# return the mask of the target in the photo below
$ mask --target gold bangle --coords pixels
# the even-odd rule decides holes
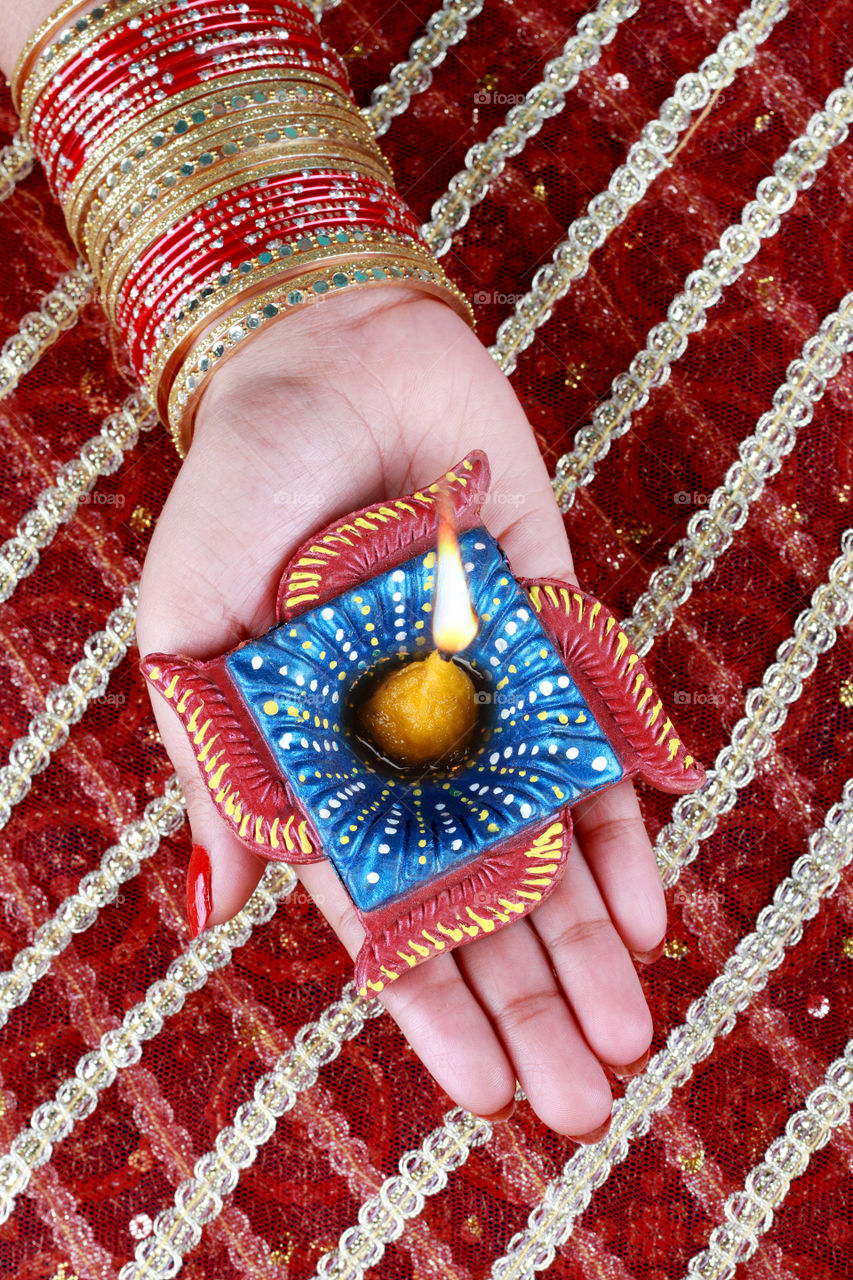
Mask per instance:
[[[386,227],[377,227],[349,233],[343,242],[328,234],[320,241],[320,233],[310,233],[300,238],[311,241],[311,248],[293,249],[293,244],[282,246],[291,251],[285,256],[265,252],[263,256],[240,264],[240,268],[226,273],[214,282],[207,281],[202,286],[198,296],[181,303],[173,315],[163,319],[154,331],[146,380],[152,400],[156,400],[157,389],[175,352],[188,349],[219,316],[239,305],[248,292],[273,281],[279,281],[296,274],[302,275],[311,268],[351,260],[355,257],[378,253],[388,255],[428,254],[428,250],[413,237]]]
[[[410,286],[426,292],[449,304],[471,327],[475,327],[473,311],[462,293],[446,276],[442,268],[429,254],[424,254],[422,262],[384,256],[382,266],[374,259],[351,262],[346,270],[328,268],[317,277],[317,272],[267,288],[221,322],[192,351],[172,379],[165,416],[161,407],[161,416],[168,425],[179,453],[184,456],[191,440],[192,428],[199,401],[211,375],[237,348],[242,339],[262,326],[292,313],[299,305],[315,303],[329,289],[349,286],[372,287],[379,285]],[[332,275],[346,276],[346,284],[332,284]],[[325,283],[326,289],[315,291],[314,284]]]
[[[151,198],[152,191],[177,191],[187,178],[198,172],[202,157],[211,155],[214,163],[258,149],[263,143],[306,146],[309,139],[327,139],[348,148],[352,143],[360,144],[372,154],[381,156],[367,125],[362,121],[361,138],[354,136],[352,114],[344,111],[288,114],[277,104],[263,104],[246,113],[239,122],[215,120],[210,128],[199,127],[197,132],[173,138],[178,147],[163,148],[145,155],[135,172],[129,165],[100,199],[100,191],[93,196],[81,234],[83,243],[92,260],[103,251],[103,241],[125,208],[139,201],[143,208],[143,216],[158,197]]]
[[[113,304],[134,261],[145,248],[155,242],[159,236],[213,198],[243,184],[240,180],[316,168],[338,167],[345,171],[344,166],[388,184],[387,174],[365,156],[354,156],[345,152],[342,147],[314,148],[311,154],[299,153],[284,159],[280,154],[247,168],[245,157],[238,157],[238,162],[217,165],[213,177],[220,179],[206,185],[190,179],[187,187],[180,189],[184,199],[156,211],[153,217],[149,217],[150,209],[140,212],[142,222],[132,236],[124,235],[103,258],[93,256],[91,265],[100,282],[103,295],[111,318]]]
[[[232,105],[240,97],[247,106],[257,92],[265,93],[285,110],[313,110],[341,100],[341,94],[322,85],[306,82],[300,73],[288,78],[294,87],[287,89],[282,87],[282,79],[256,81],[247,89],[245,73],[236,72],[210,83],[195,86],[151,106],[107,136],[99,147],[94,148],[75,177],[62,203],[71,228],[82,224],[87,212],[87,201],[92,198],[103,178],[102,171],[107,165],[120,166],[125,159],[139,159],[153,149],[153,137],[171,130],[184,137],[186,130],[174,128],[182,124],[191,127],[186,117],[201,113],[219,120],[228,115],[236,120],[244,108]],[[136,147],[129,153],[121,149],[132,145],[137,138]],[[82,253],[81,242],[75,238],[75,242]]]

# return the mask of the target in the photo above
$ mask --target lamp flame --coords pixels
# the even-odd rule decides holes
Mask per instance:
[[[440,490],[437,496],[438,528],[437,533],[437,564],[432,633],[435,646],[444,655],[458,653],[470,644],[479,631],[479,620],[473,607],[457,538],[452,507],[446,494]]]

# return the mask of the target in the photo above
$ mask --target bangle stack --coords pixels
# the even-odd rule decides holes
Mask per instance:
[[[183,457],[191,439],[195,412],[208,379],[243,339],[294,310],[340,289],[393,284],[410,285],[447,302],[474,327],[473,309],[429,252],[414,214],[394,190],[393,174],[352,97],[344,65],[298,0],[104,0],[98,4],[67,0],[28,40],[13,74],[10,88],[27,138],[43,165],[52,191],[63,207],[70,234],[97,278],[105,311],[124,337],[135,369]]]

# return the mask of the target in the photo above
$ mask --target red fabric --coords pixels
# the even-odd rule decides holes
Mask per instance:
[[[300,1027],[336,999],[352,965],[311,903],[298,892],[172,1020],[62,1144],[0,1232],[0,1273],[30,1280],[115,1275],[134,1250],[129,1221],[172,1204],[173,1190]],[[807,337],[852,286],[853,149],[843,143],[733,286],[567,516],[581,584],[623,617],[726,470]],[[551,468],[673,297],[852,61],[850,0],[796,1],[752,62],[697,120],[672,163],[559,304],[512,377]],[[549,1274],[675,1280],[721,1218],[722,1206],[845,1045],[853,996],[853,887],[848,873],[769,983],[597,1193]],[[853,367],[849,358],[710,579],[698,585],[646,662],[693,753],[708,765],[727,742],[744,702],[834,559],[852,511]],[[184,1277],[308,1276],[408,1148],[417,1147],[449,1105],[386,1016],[368,1023],[288,1115],[184,1266]],[[738,5],[646,2],[569,94],[566,107],[505,168],[442,262],[476,304],[481,338],[489,343],[499,322],[685,71],[694,70],[733,22]],[[669,954],[643,973],[661,1047],[840,797],[853,746],[853,648],[849,627],[819,663],[756,776],[670,895]],[[171,773],[131,654],[12,816],[0,865],[0,966],[3,970]],[[185,946],[184,879],[191,844],[186,829],[169,839],[89,931],[80,934],[0,1032],[0,1142],[4,1148],[59,1082]],[[3,755],[139,573],[151,527],[179,465],[165,431],[150,433],[61,532],[0,613]],[[506,102],[475,103],[478,87],[523,94],[572,32],[584,6],[493,1],[382,141],[404,196],[424,220],[473,144],[504,118]],[[374,1269],[383,1280],[482,1279],[573,1149],[521,1107],[488,1145],[475,1151]],[[135,384],[96,301],[0,406],[0,537],[7,538],[39,492]],[[811,1161],[741,1276],[833,1280],[853,1272],[853,1130],[845,1125]],[[3,338],[76,261],[60,214],[37,170],[0,209]],[[322,29],[345,58],[360,104],[404,56],[434,6],[366,0],[331,11]],[[640,795],[652,834],[666,821],[673,800],[645,788]],[[17,122],[7,96],[0,97],[0,142],[10,140]]]

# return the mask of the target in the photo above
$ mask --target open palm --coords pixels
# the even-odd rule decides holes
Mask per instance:
[[[355,508],[402,494],[432,480],[473,448],[486,449],[492,466],[492,489],[483,509],[484,522],[506,551],[516,576],[574,579],[568,543],[536,442],[511,386],[468,326],[446,304],[410,289],[384,286],[329,298],[257,334],[217,372],[200,405],[193,444],[160,517],[146,560],[138,616],[140,652],[166,651],[207,659],[269,629],[275,621],[275,595],[283,564],[306,535]],[[564,878],[553,894],[524,920],[404,974],[381,997],[422,1061],[457,1103],[483,1116],[509,1111],[517,1079],[542,1121],[562,1133],[589,1136],[610,1116],[611,1094],[603,1062],[623,1075],[638,1068],[651,1040],[652,1025],[630,953],[648,959],[659,949],[665,926],[665,904],[651,848],[630,783],[622,783],[574,807],[575,840]],[[154,708],[163,739],[184,786],[193,836],[211,855],[213,908],[208,923],[226,921],[246,902],[265,867],[218,818],[180,723],[156,696]],[[352,956],[364,935],[344,887],[326,862],[299,867],[299,876]]]

